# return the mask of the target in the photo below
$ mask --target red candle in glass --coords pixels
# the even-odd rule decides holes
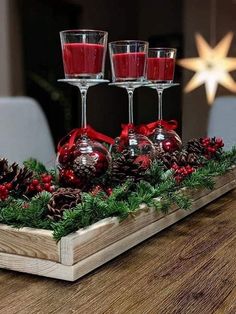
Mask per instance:
[[[116,78],[121,79],[127,78],[128,79],[135,79],[144,76],[144,69],[145,65],[146,53],[142,52],[133,52],[129,53],[119,53],[112,55],[114,71]]]
[[[102,72],[103,60],[104,49],[104,45],[97,44],[83,43],[63,43],[63,60],[65,75],[70,77],[79,75],[84,74],[97,74]]]
[[[155,58],[149,57],[147,60],[147,78],[148,80],[157,81],[173,81],[174,77],[175,62],[175,58],[165,58],[167,57],[159,58]]]

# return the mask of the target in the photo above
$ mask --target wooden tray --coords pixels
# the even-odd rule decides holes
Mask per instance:
[[[0,224],[0,268],[70,281],[74,281],[117,256],[143,241],[194,212],[210,202],[236,187],[236,167],[222,176],[214,178],[216,182],[214,190],[183,190],[186,194],[191,196],[193,202],[190,210],[184,210],[174,207],[165,215],[157,212],[143,205],[131,216],[121,222],[116,217],[104,219],[86,228],[82,229],[63,238],[58,242],[55,241],[51,231],[29,228],[15,229],[6,225]]]

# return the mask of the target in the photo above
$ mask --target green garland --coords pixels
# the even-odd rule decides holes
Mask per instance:
[[[185,187],[190,189],[203,188],[213,189],[214,185],[214,177],[225,173],[234,165],[236,165],[236,147],[230,151],[222,153],[217,159],[207,161],[204,166],[200,168],[189,176],[178,185],[175,181],[171,170],[164,171],[162,165],[157,161],[153,162],[150,169],[146,173],[144,180],[138,183],[128,180],[125,184],[115,187],[110,197],[101,192],[94,196],[89,193],[82,193],[82,202],[72,210],[65,211],[62,219],[56,223],[46,218],[47,205],[52,193],[44,192],[40,193],[28,201],[21,199],[15,199],[10,197],[5,201],[0,203],[0,222],[20,228],[24,226],[52,230],[55,239],[58,240],[62,237],[81,228],[88,226],[102,219],[115,216],[124,219],[129,215],[132,215],[144,202],[148,207],[153,207],[157,210],[166,213],[172,204],[177,204],[180,208],[187,209],[191,207],[191,199],[181,192],[181,188]],[[25,166],[39,174],[46,171],[45,166],[32,159],[25,162]]]

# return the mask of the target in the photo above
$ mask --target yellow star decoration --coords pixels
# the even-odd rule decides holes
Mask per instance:
[[[233,33],[229,32],[213,49],[198,32],[195,37],[199,58],[190,58],[179,60],[178,64],[185,68],[192,70],[196,72],[186,86],[184,90],[186,93],[191,91],[203,84],[205,84],[207,99],[208,103],[212,104],[214,100],[218,84],[220,84],[232,92],[236,92],[236,83],[231,76],[229,72],[236,69],[236,58],[230,58],[226,57],[228,53],[233,37]]]

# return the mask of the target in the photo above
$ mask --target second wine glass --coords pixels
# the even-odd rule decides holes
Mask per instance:
[[[123,40],[109,43],[109,48],[112,73],[112,79],[113,83],[109,84],[126,89],[128,97],[128,101],[129,123],[123,126],[123,129],[120,136],[115,139],[115,143],[112,147],[112,153],[120,153],[123,151],[128,151],[133,156],[141,156],[139,155],[153,156],[155,148],[150,140],[145,136],[138,133],[134,125],[133,108],[133,95],[135,89],[147,84],[146,77],[146,64],[148,49],[148,42],[136,40]]]

